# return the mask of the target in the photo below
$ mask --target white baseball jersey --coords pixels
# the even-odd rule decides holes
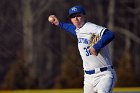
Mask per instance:
[[[89,53],[89,48],[88,50],[90,40],[93,34],[96,35],[102,36],[106,28],[101,26],[99,26],[95,24],[88,22],[87,22],[80,28],[78,28],[74,31],[76,31],[76,33],[78,40],[78,45],[79,51],[83,61],[83,66],[84,70],[92,70],[96,68],[98,68],[107,67],[112,65],[112,60],[111,62],[110,55],[108,49],[108,47],[106,46],[103,48],[101,50],[98,55],[98,56],[91,55],[90,51]]]

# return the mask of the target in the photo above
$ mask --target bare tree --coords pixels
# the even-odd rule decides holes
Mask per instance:
[[[25,59],[24,57],[25,63],[26,64],[31,64],[29,63],[33,62],[33,34],[32,29],[33,21],[33,17],[31,8],[30,4],[31,0],[22,0],[22,4],[23,10],[22,8],[23,15],[23,19],[22,17],[23,21],[23,30],[24,34],[23,32],[24,38],[24,55]]]
[[[115,0],[109,0],[108,13],[108,21],[107,26],[110,30],[114,31],[114,19],[115,5]],[[111,45],[110,43],[111,48],[110,48],[112,60],[113,58],[114,60],[113,56],[114,52],[113,48],[114,50],[113,45],[113,41]]]

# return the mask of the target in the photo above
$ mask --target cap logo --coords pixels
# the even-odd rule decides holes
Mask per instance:
[[[73,11],[77,11],[77,8],[73,7],[72,10]]]

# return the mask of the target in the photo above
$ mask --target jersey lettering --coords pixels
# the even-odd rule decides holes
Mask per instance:
[[[78,38],[78,43],[81,43],[88,44],[88,40],[84,38]]]

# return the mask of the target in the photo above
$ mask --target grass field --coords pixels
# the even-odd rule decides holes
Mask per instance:
[[[20,90],[6,91],[2,90],[4,91],[0,91],[0,93],[83,93],[83,90],[81,89],[56,89],[52,90]],[[140,93],[140,88],[115,88],[113,91],[113,93]]]

